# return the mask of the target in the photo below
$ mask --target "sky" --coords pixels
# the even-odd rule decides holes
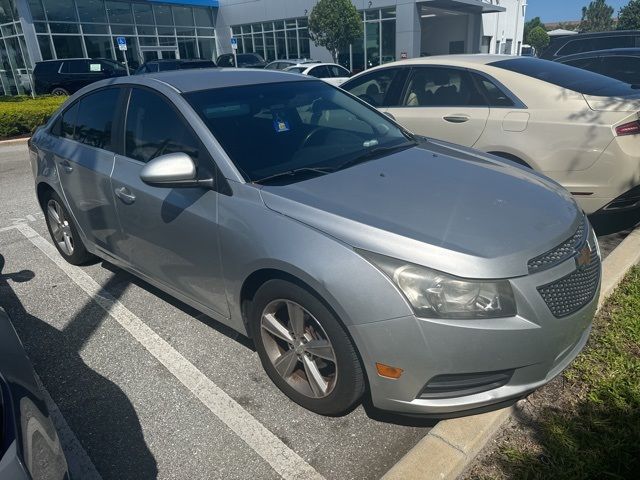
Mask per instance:
[[[572,20],[580,20],[582,13],[582,7],[588,4],[591,0],[528,0],[527,14],[526,15],[527,20],[539,16],[543,22],[554,22]],[[615,16],[621,7],[626,5],[629,0],[607,0],[607,4],[615,8]]]

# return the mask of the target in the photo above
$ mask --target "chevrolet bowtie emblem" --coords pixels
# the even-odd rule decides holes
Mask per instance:
[[[575,256],[576,261],[576,265],[579,270],[585,269],[591,262],[591,251],[589,246],[585,245],[582,249],[578,251],[576,257]]]

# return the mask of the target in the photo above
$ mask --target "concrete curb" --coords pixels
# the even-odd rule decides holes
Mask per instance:
[[[513,411],[512,407],[469,417],[441,421],[383,476],[383,480],[454,480],[469,466],[476,456],[507,421]],[[640,226],[625,238],[609,255],[603,262],[602,288],[599,300],[598,309],[603,305],[604,301],[616,288],[630,268],[640,262]]]
[[[5,146],[10,146],[15,145],[26,144],[30,137],[25,137],[27,138],[20,138],[5,140],[0,141],[0,147]]]

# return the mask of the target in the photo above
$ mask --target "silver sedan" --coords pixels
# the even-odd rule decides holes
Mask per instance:
[[[400,412],[441,416],[480,410],[521,397],[559,374],[585,346],[597,303],[601,269],[598,245],[589,223],[570,195],[556,183],[510,162],[466,148],[416,136],[356,98],[316,79],[277,72],[219,69],[170,72],[105,80],[80,90],[31,138],[30,149],[37,194],[58,252],[72,264],[82,264],[98,256],[121,267],[253,339],[268,376],[290,399],[319,414],[338,415],[354,407],[367,389],[376,407]]]

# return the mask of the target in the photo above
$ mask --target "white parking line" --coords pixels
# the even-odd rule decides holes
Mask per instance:
[[[1,231],[16,228],[34,245],[58,266],[62,271],[139,342],[148,351],[162,364],[212,412],[261,457],[284,479],[298,480],[309,479],[320,480],[324,478],[310,465],[257,420],[141,320],[98,284],[94,279],[81,269],[68,264],[53,246],[32,228],[24,223],[0,230]]]

